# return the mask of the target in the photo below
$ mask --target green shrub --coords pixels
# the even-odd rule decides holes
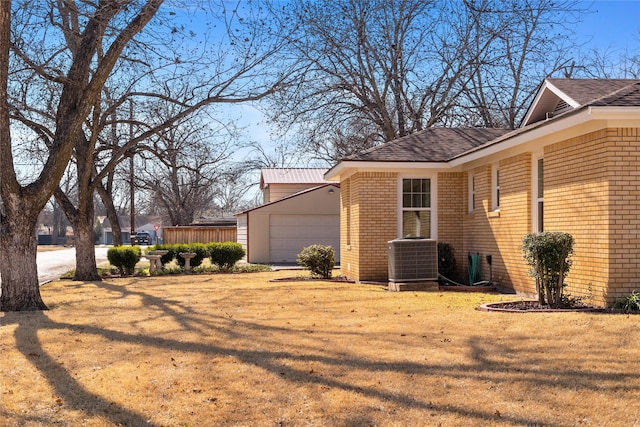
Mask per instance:
[[[333,268],[335,264],[335,257],[333,247],[326,245],[312,245],[302,249],[302,252],[297,257],[298,263],[311,271],[312,277],[331,278]]]
[[[178,253],[176,250],[176,245],[170,244],[164,244],[160,245],[155,245],[150,248],[147,252],[160,250],[169,251],[159,259],[162,261],[162,265],[168,264],[175,259]]]
[[[202,243],[192,243],[190,244],[180,244],[174,245],[174,249],[176,254],[176,260],[181,267],[185,267],[185,259],[178,254],[185,252],[195,253],[196,255],[190,262],[191,267],[197,267],[202,264],[203,260],[209,255],[209,246]]]
[[[540,304],[547,304],[551,307],[560,307],[563,301],[563,295],[564,281],[572,265],[570,258],[573,253],[573,238],[570,234],[561,232],[540,232],[526,235],[523,239],[523,246],[524,258],[532,268],[529,273],[535,280]]]
[[[442,242],[438,242],[437,246],[438,256],[438,272],[443,276],[449,279],[455,279],[456,272],[457,268],[457,263],[452,245],[447,243]]]
[[[211,263],[217,266],[222,271],[228,271],[232,269],[236,263],[242,259],[245,255],[245,251],[240,243],[232,242],[213,242],[206,245],[209,252]]]
[[[625,313],[636,312],[640,312],[640,294],[634,290],[631,294],[624,298],[619,300],[615,303],[614,307],[620,309]]]
[[[141,256],[141,250],[139,246],[120,246],[111,248],[107,252],[107,258],[110,263],[111,264],[118,268],[121,275],[128,275],[133,274],[135,266],[140,260]]]
[[[175,244],[171,244],[166,248],[164,249],[169,250],[172,255],[171,261],[175,259],[177,263],[180,267],[184,267],[185,263],[184,259],[178,255],[182,252],[190,252],[190,244],[180,243]]]

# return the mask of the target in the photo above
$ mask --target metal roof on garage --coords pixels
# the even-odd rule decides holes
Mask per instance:
[[[260,188],[262,189],[271,184],[325,184],[332,181],[325,181],[324,176],[328,169],[326,168],[263,168],[261,172]]]

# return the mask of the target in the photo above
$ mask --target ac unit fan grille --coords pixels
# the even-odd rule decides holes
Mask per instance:
[[[394,282],[426,281],[437,280],[438,276],[437,259],[437,241],[428,239],[397,239],[389,242],[389,281]]]

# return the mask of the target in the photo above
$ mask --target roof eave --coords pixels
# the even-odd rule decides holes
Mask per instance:
[[[245,210],[234,214],[236,217],[240,215],[247,214],[253,211],[257,210],[279,203],[290,200],[299,196],[317,191],[327,187],[332,187],[340,189],[340,183],[336,182],[330,182],[313,187],[308,188],[273,201],[251,208]]]
[[[450,166],[448,162],[431,162],[409,161],[373,161],[351,160],[343,160],[338,163],[325,174],[325,179],[336,179],[349,176],[356,170],[364,170],[384,172],[387,171],[396,171],[399,169],[448,169]]]

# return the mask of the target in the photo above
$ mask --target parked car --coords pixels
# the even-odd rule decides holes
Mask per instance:
[[[151,243],[151,237],[149,233],[145,232],[137,232],[135,236],[135,243],[139,245],[143,244],[146,245],[150,245]]]

